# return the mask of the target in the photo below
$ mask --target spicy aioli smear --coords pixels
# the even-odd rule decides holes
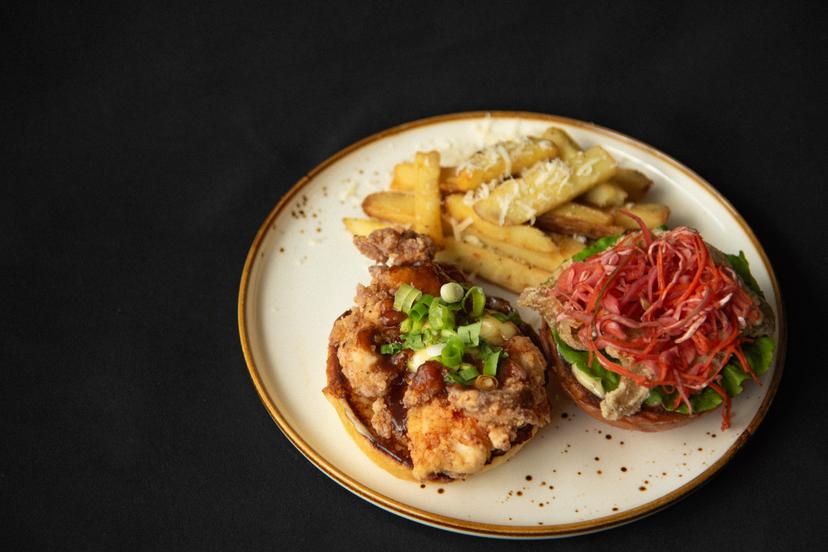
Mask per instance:
[[[741,347],[752,340],[742,335],[746,327],[761,322],[763,315],[753,298],[745,291],[732,268],[715,264],[699,232],[681,226],[655,237],[642,222],[630,214],[641,226],[641,230],[623,236],[608,250],[571,265],[561,273],[552,292],[562,306],[556,322],[571,321],[580,325],[577,335],[589,353],[589,364],[594,357],[605,369],[629,378],[639,385],[652,389],[659,386],[675,396],[673,409],[684,403],[689,414],[694,413],[690,397],[708,387],[720,395],[723,402],[723,430],[730,426],[730,397],[722,386],[722,370],[732,358],[736,358],[742,371],[759,383]],[[614,354],[642,368],[638,373],[623,366],[603,351],[608,348]]]

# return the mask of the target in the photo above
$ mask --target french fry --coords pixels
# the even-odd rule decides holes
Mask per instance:
[[[414,229],[419,233],[430,236],[437,245],[441,245],[443,241],[441,209],[441,197],[439,185],[440,167],[440,156],[437,151],[417,152],[415,161],[417,168],[416,175],[417,183],[414,194],[415,204],[415,220]]]
[[[628,193],[622,188],[612,181],[604,182],[598,184],[580,196],[581,201],[594,206],[603,208],[608,207],[615,207],[623,205],[628,197]]]
[[[451,191],[466,191],[475,189],[485,182],[516,174],[540,161],[549,159],[557,155],[557,149],[551,140],[533,137],[528,137],[522,140],[500,142],[476,152],[465,162],[455,169],[455,174],[449,177],[446,182],[446,190]]]
[[[473,227],[469,227],[462,232],[463,241],[472,245],[483,246],[492,249],[498,253],[550,272],[554,271],[566,258],[562,255],[560,251],[548,252],[541,252],[528,249],[517,246],[509,242],[495,239],[480,232]]]
[[[444,203],[447,214],[459,222],[471,219],[472,223],[470,227],[476,231],[493,239],[509,243],[517,247],[545,253],[554,253],[558,249],[555,243],[542,231],[527,225],[505,226],[500,226],[481,219],[470,205],[466,205],[463,194],[451,194],[445,197]]]
[[[561,255],[564,259],[568,259],[585,248],[585,244],[583,242],[568,235],[563,235],[552,233],[549,236],[555,241],[559,248]]]
[[[390,186],[391,190],[403,192],[414,192],[416,185],[416,163],[412,162],[406,162],[395,165],[393,174],[393,178]],[[455,170],[454,167],[440,167],[440,185],[441,189],[447,189],[447,179],[454,175]]]
[[[342,219],[347,231],[352,235],[361,236],[366,236],[375,230],[394,226],[394,223],[373,219],[364,219],[358,218],[346,217]]]
[[[626,229],[638,229],[639,225],[636,221],[622,213],[621,209],[629,211],[638,217],[650,228],[655,228],[667,223],[670,215],[670,211],[669,207],[663,204],[651,203],[640,203],[636,204],[629,204],[620,208],[613,208],[610,212],[613,216],[613,223]]]
[[[519,294],[524,288],[538,285],[549,278],[550,272],[535,267],[531,267],[521,262],[499,254],[491,249],[476,246],[458,241],[453,238],[444,238],[444,249],[438,252],[435,258],[437,262],[453,264],[469,274],[475,274],[488,281]]]
[[[568,234],[580,234],[592,238],[618,234],[624,231],[622,226],[615,224],[615,219],[612,213],[577,203],[567,203],[536,218],[536,225],[546,230]]]
[[[571,137],[568,133],[561,129],[556,127],[551,127],[543,133],[542,137],[548,139],[553,142],[558,149],[560,157],[567,162],[573,159],[582,151],[579,145]]]
[[[415,199],[413,194],[398,192],[377,192],[367,195],[363,201],[362,206],[364,212],[371,217],[401,224],[413,225],[415,221]]]
[[[627,194],[627,200],[634,202],[638,202],[642,200],[653,184],[652,180],[637,170],[619,167],[610,182],[622,188]]]
[[[616,168],[615,160],[601,147],[594,147],[582,152],[578,152],[567,162],[556,160],[537,164],[525,172],[523,177],[508,180],[492,190],[488,197],[477,201],[474,206],[475,211],[485,220],[502,225],[506,224],[515,225],[523,223],[564,203],[585,192],[597,184],[610,178],[614,175]]]

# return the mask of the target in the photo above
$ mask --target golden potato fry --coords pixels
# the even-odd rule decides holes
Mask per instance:
[[[553,253],[558,249],[554,242],[540,230],[527,225],[505,226],[500,226],[481,219],[472,207],[465,202],[463,194],[451,194],[446,196],[444,201],[447,214],[459,222],[472,219],[471,227],[476,231],[493,239],[509,243],[517,247],[545,253]]]
[[[570,235],[564,235],[553,233],[549,233],[550,237],[555,241],[559,248],[561,255],[564,259],[568,259],[585,248],[585,243],[582,241],[574,238]]]
[[[366,236],[375,230],[383,228],[395,226],[395,224],[387,221],[372,219],[366,219],[346,217],[342,219],[347,231],[353,235]]]
[[[529,221],[539,215],[567,202],[614,175],[616,168],[615,160],[602,147],[594,147],[584,152],[579,152],[567,162],[556,160],[539,163],[524,172],[523,177],[508,180],[496,187],[487,198],[477,201],[474,206],[475,211],[485,220],[501,225],[508,224],[516,225]]]
[[[415,199],[413,194],[398,192],[378,192],[367,195],[363,201],[362,206],[364,212],[371,217],[388,221],[404,224],[413,225],[415,221]]]
[[[455,174],[447,179],[446,189],[450,191],[466,191],[475,189],[485,182],[519,173],[526,168],[540,161],[549,159],[557,155],[557,149],[550,140],[533,137],[527,137],[521,140],[501,142],[485,148],[473,154],[470,158],[455,169]]]
[[[510,257],[514,259],[550,272],[555,270],[566,258],[559,251],[549,252],[541,252],[517,246],[509,242],[498,240],[484,234],[472,227],[469,227],[462,232],[462,241],[477,246],[484,246],[493,250],[499,254]]]
[[[667,223],[670,215],[670,211],[669,207],[663,204],[651,203],[639,203],[637,204],[629,204],[623,207],[617,208],[613,208],[610,212],[613,216],[614,224],[622,227],[626,229],[638,229],[639,225],[635,220],[623,214],[623,210],[629,211],[641,219],[650,228],[655,228]]]
[[[578,198],[589,205],[602,208],[609,207],[616,207],[624,204],[628,196],[627,192],[611,180],[610,181],[599,183]]]
[[[623,232],[623,228],[615,223],[614,214],[584,205],[575,203],[567,203],[538,217],[536,221],[537,226],[546,230],[568,234],[580,234],[592,238],[618,234]]]
[[[652,180],[637,170],[619,167],[610,182],[622,188],[627,194],[627,200],[634,202],[639,202],[646,194],[653,185]]]
[[[480,247],[458,241],[452,238],[445,238],[443,250],[437,252],[435,259],[439,262],[452,264],[469,274],[473,274],[513,292],[520,293],[524,288],[538,285],[549,278],[550,272],[529,265],[499,254],[493,250],[484,247]]]
[[[398,163],[394,168],[393,178],[390,186],[391,190],[405,192],[414,192],[416,185],[416,163],[410,162]],[[454,175],[455,170],[454,167],[440,167],[440,177],[439,177],[441,189],[447,189],[447,179]]]
[[[548,139],[554,143],[558,149],[559,155],[564,161],[568,162],[574,158],[582,151],[579,145],[571,137],[568,133],[561,129],[556,127],[551,127],[543,133],[542,137]]]
[[[417,232],[430,236],[437,245],[441,245],[443,241],[441,207],[441,197],[439,185],[440,167],[440,156],[437,151],[417,152],[415,161],[417,168],[416,174],[417,182],[414,195],[415,202],[415,221],[414,228]]]

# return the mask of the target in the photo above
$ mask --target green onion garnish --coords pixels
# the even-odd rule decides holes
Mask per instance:
[[[451,337],[447,342],[441,353],[441,360],[442,364],[451,369],[457,368],[461,364],[464,351],[464,346],[463,341],[456,337]]]
[[[465,382],[469,382],[475,379],[480,375],[478,369],[472,364],[466,363],[462,363],[459,368],[458,374]]]
[[[412,327],[412,322],[411,318],[407,318],[402,322],[400,324],[400,333],[408,333],[411,331]]]
[[[486,357],[484,361],[483,374],[489,376],[496,376],[497,372],[498,366],[501,350],[496,350]]]
[[[469,289],[463,299],[463,307],[465,311],[475,317],[478,317],[482,315],[484,309],[486,296],[482,289],[478,286],[474,286]]]
[[[399,343],[388,343],[380,346],[380,350],[381,354],[386,355],[390,355],[395,354],[399,352],[403,349],[403,345]]]
[[[398,311],[408,313],[415,301],[422,296],[422,292],[413,286],[406,284],[402,284],[395,294],[395,298],[393,308]]]
[[[423,349],[425,346],[422,335],[418,333],[409,333],[404,336],[404,342],[403,344],[404,348],[415,350]]]
[[[446,329],[454,329],[454,316],[450,309],[440,301],[435,300],[430,304],[428,319],[431,328],[435,330]]]
[[[459,375],[451,372],[446,372],[444,376],[444,380],[446,383],[453,384],[464,385],[467,383],[461,379]]]
[[[479,345],[479,336],[482,324],[480,321],[475,323],[457,327],[457,336],[467,345],[471,345],[475,346]]]
[[[450,283],[443,284],[440,289],[440,297],[447,303],[458,303],[464,296],[464,290],[462,286],[455,282],[448,282]]]
[[[425,297],[423,297],[414,304],[408,313],[409,317],[412,319],[419,321],[424,319],[428,313],[430,301],[424,301]],[[432,296],[426,296],[430,298]]]

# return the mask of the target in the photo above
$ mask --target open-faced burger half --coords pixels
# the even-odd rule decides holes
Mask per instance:
[[[742,392],[745,379],[756,381],[770,367],[774,350],[774,314],[753,277],[743,254],[728,256],[704,241],[698,232],[687,227],[651,231],[641,224],[642,230],[600,240],[560,267],[547,283],[524,291],[518,303],[537,310],[546,322],[541,337],[554,355],[555,371],[563,387],[582,410],[596,418],[618,427],[647,431],[657,431],[683,425],[699,415],[722,406],[722,430],[730,426],[731,399]]]
[[[358,285],[354,306],[335,321],[329,340],[326,395],[336,409],[347,431],[374,462],[400,478],[447,481],[464,478],[507,460],[550,420],[546,391],[547,361],[536,345],[534,334],[505,300],[487,296],[481,288],[470,285],[455,267],[433,263],[434,246],[430,238],[411,231],[386,228],[353,240],[360,252],[380,264],[370,267],[371,285]]]

